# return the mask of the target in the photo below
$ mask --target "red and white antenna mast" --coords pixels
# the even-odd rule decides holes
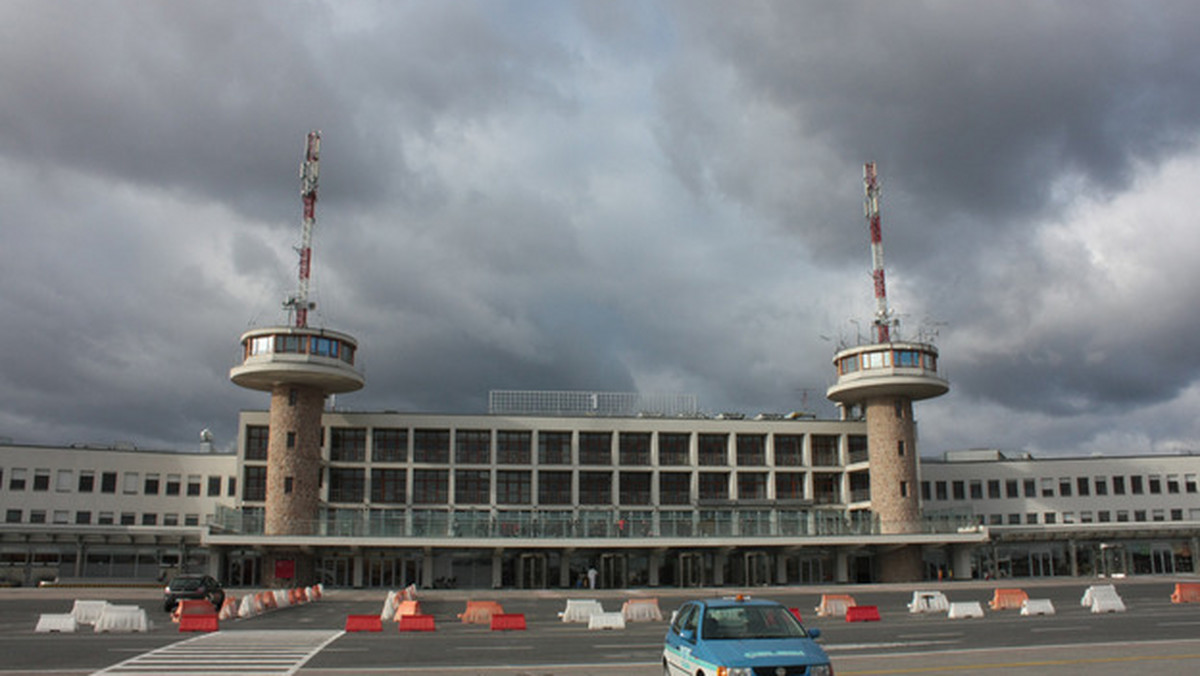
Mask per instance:
[[[865,215],[869,225],[873,268],[874,293],[876,301],[876,310],[874,322],[875,330],[876,343],[890,343],[890,329],[896,323],[887,302],[882,241],[881,223],[879,205],[879,197],[880,191],[874,162],[867,162],[864,167],[865,199]]]
[[[307,313],[316,306],[308,300],[309,282],[312,259],[312,234],[315,223],[315,206],[317,198],[319,167],[320,132],[312,131],[307,136],[305,159],[300,168],[303,219],[301,243],[299,249],[299,280],[297,294],[286,301],[284,307],[295,311],[295,326],[301,328],[307,327]]]

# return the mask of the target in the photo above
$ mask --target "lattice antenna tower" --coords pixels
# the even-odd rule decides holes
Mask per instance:
[[[315,216],[319,171],[320,131],[312,131],[307,136],[305,158],[300,167],[301,193],[303,208],[303,217],[301,243],[297,250],[299,255],[299,274],[297,293],[285,301],[284,306],[290,314],[294,313],[295,326],[301,328],[307,327],[308,311],[315,308],[315,302],[311,302],[308,297],[312,258],[312,235],[316,220]]]
[[[898,322],[887,302],[882,240],[882,233],[879,203],[880,191],[875,162],[867,162],[864,167],[865,200],[864,204],[865,216],[869,226],[873,267],[872,272],[876,309],[874,320],[876,343],[891,343],[891,330],[897,326]]]

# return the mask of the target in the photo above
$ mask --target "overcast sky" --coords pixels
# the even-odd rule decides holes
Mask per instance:
[[[836,413],[826,398],[836,346],[867,334],[874,309],[868,231],[863,216],[862,163],[878,162],[889,298],[907,336],[934,329],[951,393],[917,405],[924,456],[972,446],[1027,450],[1039,455],[1200,451],[1200,206],[1200,5],[1193,0],[1121,2],[481,1],[177,2],[4,0],[0,16],[0,437],[19,443],[130,442],[146,448],[196,449],[201,429],[211,428],[218,448],[233,447],[238,410],[267,407],[266,394],[242,390],[228,381],[243,330],[287,322],[280,303],[295,290],[301,217],[298,171],[308,130],[323,133],[310,323],[356,335],[367,388],[336,400],[348,409],[484,413],[489,389],[536,389],[694,393],[704,411]]]

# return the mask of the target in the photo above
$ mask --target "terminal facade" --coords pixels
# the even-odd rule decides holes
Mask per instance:
[[[115,448],[0,445],[0,579],[13,585],[68,578],[157,580],[183,570],[211,572],[232,585],[287,584],[267,568],[271,549],[311,552],[318,580],[337,586],[387,587],[556,588],[576,586],[589,566],[598,568],[601,586],[736,586],[880,581],[881,553],[914,546],[921,554],[924,578],[1193,574],[1200,534],[1199,457],[1188,455],[1046,458],[992,451],[957,451],[919,462],[920,532],[886,533],[873,512],[865,419],[829,420],[782,416],[452,415],[322,412],[318,518],[289,535],[264,535],[267,411],[241,412],[236,453],[162,452]]]

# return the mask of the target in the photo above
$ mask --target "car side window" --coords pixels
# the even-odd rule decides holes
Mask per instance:
[[[682,629],[692,631],[694,636],[698,625],[698,620],[700,613],[698,606],[692,605],[688,614],[683,620]]]
[[[697,610],[695,604],[685,604],[679,611],[672,626],[672,630],[677,634],[681,634],[685,629],[691,628],[694,632],[695,626],[695,618],[697,614]]]

